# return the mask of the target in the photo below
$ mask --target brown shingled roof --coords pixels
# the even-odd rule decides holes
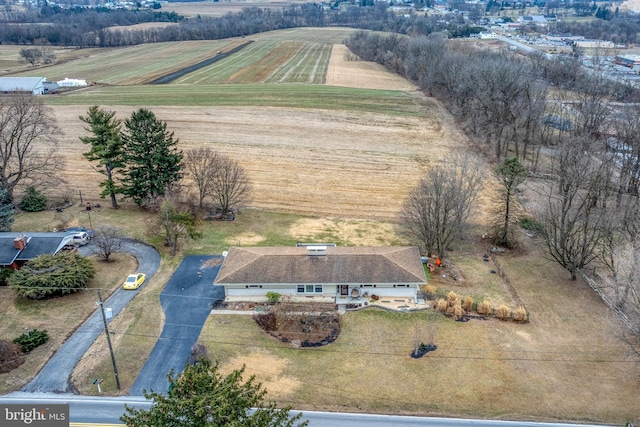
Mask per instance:
[[[308,256],[305,247],[233,247],[228,252],[216,280],[216,284],[319,283],[399,283],[418,284],[427,282],[422,265],[418,249],[414,247],[327,247],[327,256]]]

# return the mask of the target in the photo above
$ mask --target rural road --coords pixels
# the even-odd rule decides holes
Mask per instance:
[[[104,326],[100,309],[97,309],[58,350],[32,381],[23,387],[21,391],[34,393],[39,392],[68,393],[72,391],[70,380],[71,373],[79,360],[100,334],[104,332]],[[145,273],[149,280],[156,273],[160,265],[160,256],[155,248],[137,241],[125,239],[121,248],[122,252],[128,252],[137,258],[139,264],[138,271]],[[137,293],[123,290],[120,286],[102,305],[111,308],[115,317]],[[81,247],[79,252],[83,255],[91,254],[91,244]]]
[[[163,330],[151,354],[134,383],[129,390],[129,396],[143,396],[143,390],[166,393],[169,385],[167,375],[173,369],[176,374],[182,372],[192,349],[211,310],[211,305],[216,301],[224,298],[224,288],[212,285],[216,277],[222,260],[221,256],[190,255],[185,257],[161,293],[160,298],[165,317],[165,322]]]

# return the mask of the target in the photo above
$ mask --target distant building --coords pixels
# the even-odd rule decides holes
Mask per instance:
[[[0,93],[8,94],[13,93],[28,93],[34,95],[40,95],[44,94],[44,81],[47,80],[43,77],[0,77]]]
[[[614,62],[619,65],[625,66],[629,68],[634,68],[634,66],[640,66],[640,55],[627,54],[623,55],[616,56]]]
[[[574,46],[584,48],[614,48],[615,44],[611,41],[587,39],[583,40],[577,40],[573,42]]]
[[[87,86],[87,84],[86,80],[74,79],[64,78],[66,79],[57,82],[60,88],[61,87],[78,87]]]

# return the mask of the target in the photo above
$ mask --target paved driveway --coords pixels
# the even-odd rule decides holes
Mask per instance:
[[[104,334],[104,327],[101,312],[98,308],[59,349],[32,381],[24,387],[21,391],[32,392],[51,392],[58,393],[71,392],[70,378],[72,371],[80,359],[100,334]],[[137,258],[139,264],[138,271],[145,273],[150,280],[160,266],[160,256],[156,249],[143,243],[127,239],[123,243],[121,250],[130,253]],[[137,293],[124,290],[120,287],[105,301],[103,305],[112,309],[113,316],[117,315],[121,310]],[[89,254],[91,249],[88,245],[82,247],[80,252],[84,255]]]
[[[210,256],[194,255],[186,256],[165,287],[160,296],[161,303],[165,316],[165,323],[162,333],[145,365],[129,391],[132,396],[142,395],[144,390],[166,393],[168,389],[167,375],[172,368],[177,374],[183,370],[191,351],[211,310],[211,303],[224,298],[224,287],[212,285],[219,271],[222,256]],[[218,265],[204,267],[203,263],[213,264],[212,260],[219,260]]]

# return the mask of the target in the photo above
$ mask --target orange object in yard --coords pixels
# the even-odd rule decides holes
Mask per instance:
[[[441,266],[441,259],[438,257],[435,262],[436,262],[436,266],[439,267]]]

